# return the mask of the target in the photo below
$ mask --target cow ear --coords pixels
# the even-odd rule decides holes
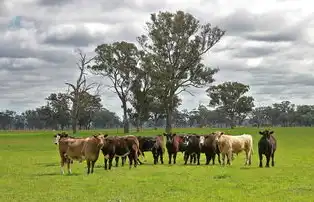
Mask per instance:
[[[270,131],[269,134],[270,135],[274,133],[274,131]]]
[[[174,136],[172,137],[176,136],[176,133],[175,133],[171,135]]]
[[[97,135],[93,135],[94,138],[97,138]]]
[[[260,135],[264,135],[264,133],[260,131],[259,132]]]
[[[200,135],[194,135],[198,138],[200,138]]]
[[[106,134],[105,133],[104,138],[109,136],[107,135],[109,134]]]
[[[163,133],[163,136],[167,136],[167,134],[165,133]]]

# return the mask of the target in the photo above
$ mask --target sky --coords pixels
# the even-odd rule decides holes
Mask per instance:
[[[169,11],[173,12],[180,10],[191,13],[202,23],[209,23],[227,31],[224,37],[205,55],[204,64],[221,69],[214,77],[214,85],[227,81],[236,81],[250,85],[249,95],[255,96],[255,106],[263,106],[282,101],[289,100],[296,104],[314,104],[314,68],[313,64],[314,54],[314,16],[312,7],[309,0],[243,0],[239,1],[221,0],[162,0],[156,1],[134,0],[88,0],[0,0],[0,111],[10,109],[19,112],[29,109],[33,109],[46,103],[45,98],[52,92],[66,92],[67,88],[64,82],[74,82],[78,75],[76,64],[78,56],[75,50],[79,48],[86,53],[88,57],[93,57],[95,48],[100,44],[124,40],[131,42],[136,42],[136,37],[145,33],[145,22],[149,21],[150,14],[160,11]],[[102,104],[108,109],[122,115],[121,105],[117,96],[105,86],[111,83],[106,79],[89,75],[88,81],[101,83]],[[180,96],[183,101],[179,109],[185,109],[192,110],[200,104],[208,105],[209,99],[205,91],[209,86],[200,89],[190,88],[190,93],[184,92]],[[20,21],[12,23],[12,19],[20,19]]]

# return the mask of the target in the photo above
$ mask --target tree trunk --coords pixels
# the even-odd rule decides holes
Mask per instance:
[[[166,112],[166,133],[171,133],[172,131],[172,111],[171,109],[167,109]]]
[[[126,101],[121,101],[123,102],[122,104],[124,116],[123,119],[124,124],[123,122],[124,126],[124,134],[129,133],[129,124],[127,110],[127,105]]]

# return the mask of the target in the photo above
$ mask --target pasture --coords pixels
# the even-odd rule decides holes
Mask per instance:
[[[257,145],[260,136],[257,128],[238,128],[233,130],[227,129],[174,129],[174,132],[195,133],[204,134],[212,131],[221,130],[231,134],[241,134],[245,133],[252,134],[254,139],[254,152],[251,166],[244,166],[245,153],[236,156],[232,166],[205,165],[205,155],[201,154],[201,165],[183,165],[183,153],[178,154],[176,165],[168,165],[168,154],[164,156],[165,164],[153,165],[153,159],[150,152],[145,153],[147,161],[145,164],[129,170],[128,165],[115,167],[110,171],[103,170],[103,157],[101,153],[96,165],[95,173],[88,176],[86,174],[86,163],[74,162],[72,169],[73,175],[60,175],[59,157],[57,146],[53,144],[53,131],[26,131],[16,132],[12,131],[0,133],[0,193],[0,201],[33,201],[123,201],[198,201],[277,201],[313,201],[314,195],[314,176],[313,161],[314,149],[313,145],[314,139],[314,128],[271,128],[275,131],[274,135],[277,139],[278,147],[275,156],[275,167],[265,168],[259,168]],[[150,135],[161,134],[163,131],[148,130],[134,135]],[[80,131],[79,136],[91,136],[94,131]],[[110,135],[115,135],[116,130],[104,131]]]

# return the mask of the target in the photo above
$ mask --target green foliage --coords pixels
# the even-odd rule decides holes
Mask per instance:
[[[134,44],[122,41],[123,42],[115,42],[111,44],[103,44],[98,46],[95,50],[97,55],[95,58],[95,65],[87,67],[95,74],[100,75],[110,79],[111,83],[110,88],[113,88],[115,93],[117,94],[121,101],[124,114],[124,121],[125,133],[128,133],[129,129],[129,124],[127,111],[128,109],[127,104],[130,94],[130,89],[132,85],[132,81],[136,78],[138,70],[138,66],[140,59],[142,53],[140,52]]]
[[[254,98],[250,96],[243,95],[249,91],[249,86],[238,82],[224,82],[224,83],[217,85],[209,87],[206,92],[210,99],[209,105],[215,107],[217,106],[219,110],[221,110],[230,121],[231,127],[234,127],[235,122],[236,118],[242,122],[249,112],[251,112],[254,105]]]
[[[210,24],[201,24],[195,17],[188,13],[181,11],[175,13],[163,12],[152,14],[150,21],[146,23],[147,27],[147,34],[138,37],[138,41],[143,49],[150,57],[150,62],[153,67],[150,72],[154,88],[155,96],[159,98],[165,107],[167,118],[167,131],[171,130],[171,118],[172,114],[175,109],[175,104],[174,100],[175,96],[179,94],[187,88],[191,86],[196,87],[200,87],[213,82],[213,76],[218,70],[209,67],[202,63],[202,59],[205,53],[218,42],[225,32],[217,27],[212,28]]]

